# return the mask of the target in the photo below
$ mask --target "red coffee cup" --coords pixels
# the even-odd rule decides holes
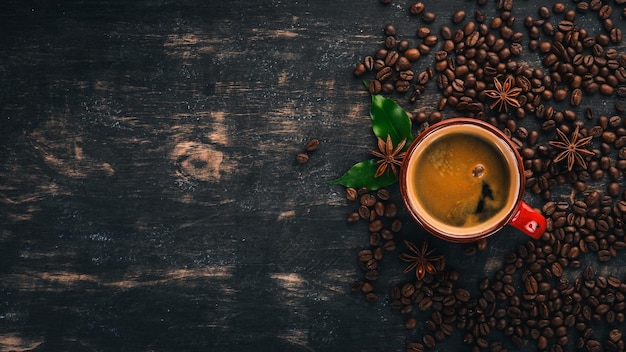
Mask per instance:
[[[522,160],[515,146],[505,134],[495,127],[481,120],[469,118],[451,118],[432,125],[420,134],[412,143],[405,154],[400,172],[399,181],[403,200],[413,219],[434,236],[453,242],[471,242],[493,235],[508,224],[536,239],[541,237],[546,228],[546,219],[523,200],[525,178]]]

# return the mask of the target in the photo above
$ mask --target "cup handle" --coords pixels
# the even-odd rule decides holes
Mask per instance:
[[[521,202],[519,208],[516,213],[510,221],[509,224],[535,239],[539,239],[545,231],[547,226],[545,218],[525,202]]]

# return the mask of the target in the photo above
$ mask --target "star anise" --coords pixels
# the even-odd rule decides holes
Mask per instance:
[[[432,275],[436,274],[437,270],[436,266],[432,263],[436,263],[443,259],[443,256],[432,256],[434,249],[429,249],[427,240],[424,238],[421,249],[419,249],[412,243],[406,240],[404,242],[409,249],[415,255],[402,253],[399,256],[401,260],[412,263],[404,270],[405,274],[415,269],[416,276],[418,280],[422,280],[425,276],[427,272]]]
[[[494,77],[495,90],[484,90],[485,94],[489,97],[496,100],[490,104],[490,108],[492,109],[497,106],[500,112],[504,107],[504,111],[508,112],[508,105],[520,108],[521,104],[516,98],[522,91],[522,89],[514,86],[514,81],[513,77],[509,75],[505,79],[503,83],[499,81],[497,77]]]
[[[392,139],[388,133],[386,142],[379,138],[378,139],[378,150],[370,150],[371,154],[381,159],[375,163],[379,165],[374,176],[378,177],[391,169],[394,175],[397,175],[397,166],[402,165],[402,160],[405,154],[404,152],[400,153],[406,143],[406,138],[401,141],[394,150]]]
[[[576,162],[585,170],[587,166],[585,156],[592,156],[595,154],[586,148],[586,147],[594,136],[589,136],[579,139],[579,127],[577,126],[570,139],[560,129],[556,129],[560,141],[549,141],[550,145],[562,151],[554,158],[554,162],[559,162],[567,158],[567,163],[568,171],[572,170]]]

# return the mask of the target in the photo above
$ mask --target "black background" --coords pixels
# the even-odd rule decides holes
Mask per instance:
[[[404,247],[383,259],[376,291],[381,296],[377,303],[367,303],[361,294],[351,293],[350,283],[362,276],[355,255],[369,243],[366,224],[347,224],[346,215],[356,207],[344,199],[344,187],[324,184],[367,156],[376,143],[370,128],[368,92],[352,73],[353,66],[382,45],[384,25],[393,22],[400,36],[416,43],[415,29],[424,23],[408,14],[409,0],[385,5],[373,0],[319,1],[243,0],[219,1],[10,1],[0,4],[0,351],[401,351],[424,330],[421,318],[415,331],[405,330],[402,316],[388,307],[390,286],[412,279],[396,256]],[[508,227],[489,240],[488,250],[465,256],[466,246],[430,241],[462,275],[460,285],[476,293],[478,280],[500,268],[505,253],[529,238]],[[482,7],[471,1],[425,2],[439,16],[431,29],[447,23],[454,9],[465,8],[471,18],[478,8],[490,18],[498,14],[494,1]],[[410,112],[435,110],[439,97],[434,82],[417,104],[409,105],[407,96],[393,95]],[[293,158],[313,136],[322,142],[306,165],[297,165]],[[518,31],[526,14],[536,15],[538,1],[516,1],[514,11]],[[421,239],[424,235],[401,209],[404,238]],[[598,108],[597,113],[613,114],[612,99],[595,96],[584,103]],[[437,346],[439,351],[464,349],[459,332]],[[597,271],[622,277],[622,255]],[[599,31],[598,19],[590,14],[576,21]],[[522,60],[540,68],[540,55],[526,51]],[[554,192],[553,199],[567,199],[571,190],[564,188]],[[434,62],[432,55],[416,64],[415,70],[424,69]],[[623,29],[620,6],[613,15],[616,25]],[[540,208],[542,201],[528,194],[525,201]],[[400,203],[397,186],[391,187],[394,200]],[[533,116],[522,123],[537,127]]]

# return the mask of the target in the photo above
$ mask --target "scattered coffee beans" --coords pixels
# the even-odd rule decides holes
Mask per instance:
[[[441,264],[436,273],[394,285],[390,293],[390,306],[403,316],[405,328],[414,331],[425,327],[418,339],[407,344],[407,351],[421,351],[432,348],[459,329],[469,351],[505,351],[503,344],[494,340],[493,330],[509,339],[508,343],[521,349],[564,351],[577,349],[623,351],[625,342],[621,333],[626,316],[626,284],[618,277],[605,275],[612,267],[604,266],[625,249],[626,193],[623,186],[626,167],[626,123],[620,114],[626,110],[620,99],[626,97],[626,54],[619,51],[622,44],[622,31],[613,20],[626,15],[621,9],[624,2],[576,1],[571,4],[556,2],[518,20],[522,25],[515,25],[514,0],[498,0],[495,7],[499,14],[493,19],[478,11],[468,17],[465,9],[448,14],[449,22],[435,29],[432,25],[441,15],[428,10],[423,2],[412,2],[407,10],[415,21],[415,38],[399,38],[397,29],[391,23],[383,28],[383,46],[355,65],[353,72],[357,77],[367,77],[369,93],[406,96],[410,105],[425,97],[432,98],[430,87],[441,95],[411,114],[416,126],[434,124],[449,116],[463,115],[485,120],[504,131],[517,146],[523,161],[528,194],[543,202],[541,209],[548,222],[548,229],[540,240],[528,241],[506,254],[501,266],[492,276],[483,278],[475,287],[460,288],[458,271]],[[353,284],[353,291],[363,293],[369,302],[380,298],[374,287],[383,253],[397,250],[396,240],[402,236],[402,220],[388,190],[374,192],[347,189],[346,199],[361,202],[348,216],[348,222],[366,221],[369,234],[369,247],[359,253],[358,258],[364,277]],[[467,255],[477,255],[488,248],[485,240],[464,247]],[[537,68],[521,58],[528,51],[542,58]],[[593,99],[616,99],[605,107],[592,104]],[[425,58],[433,61],[432,68],[415,67]],[[609,326],[606,332],[593,330],[599,324]],[[493,94],[499,94],[504,104],[498,104]],[[557,149],[553,144],[559,141],[567,145]],[[477,0],[478,6],[486,6],[487,0]],[[506,77],[512,77],[511,83],[503,87]]]

